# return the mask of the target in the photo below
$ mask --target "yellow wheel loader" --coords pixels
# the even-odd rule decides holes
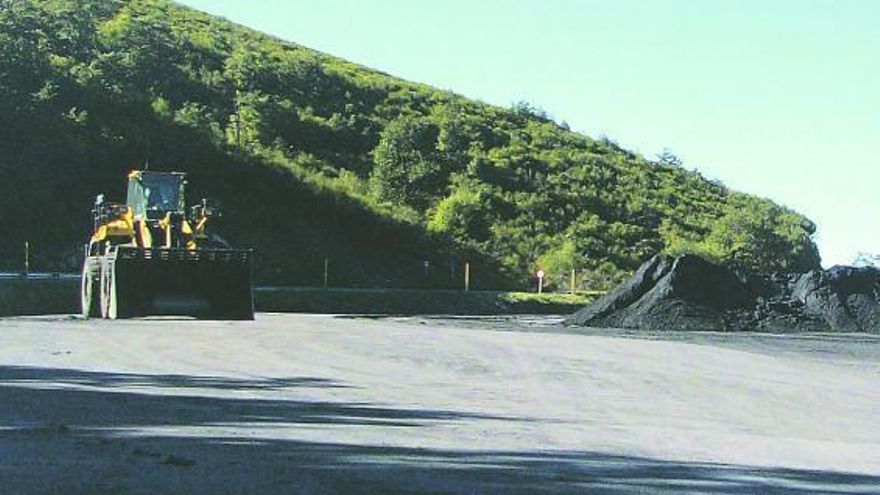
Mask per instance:
[[[82,271],[81,304],[83,317],[100,317],[111,319],[150,315],[188,315],[205,318],[250,320],[254,318],[252,280],[253,251],[247,249],[233,249],[218,235],[209,229],[211,219],[220,216],[219,207],[205,199],[187,211],[185,200],[185,173],[174,172],[132,171],[128,177],[127,202],[123,204],[107,202],[102,194],[97,197],[94,207],[94,233],[85,248],[85,258]]]

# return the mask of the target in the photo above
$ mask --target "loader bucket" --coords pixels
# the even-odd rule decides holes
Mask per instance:
[[[120,318],[149,315],[187,315],[203,318],[248,320],[254,317],[252,286],[252,251],[237,249],[203,249],[118,247],[113,255],[107,257],[101,271],[102,313],[107,318]]]

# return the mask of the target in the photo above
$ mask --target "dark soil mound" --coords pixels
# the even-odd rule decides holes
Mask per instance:
[[[675,258],[659,255],[644,263],[634,276],[609,293],[568,318],[567,323],[571,325],[659,330],[698,330],[721,331],[752,330],[775,331],[804,331],[880,332],[880,270],[869,268],[835,267],[829,270],[790,275],[774,275],[764,279],[747,279],[724,267],[716,265],[694,255],[686,255]]]
[[[804,314],[825,321],[832,330],[846,332],[880,332],[880,270],[875,268],[861,267],[836,266],[826,271],[813,271],[799,277],[792,286],[792,301],[797,305],[802,305]]]

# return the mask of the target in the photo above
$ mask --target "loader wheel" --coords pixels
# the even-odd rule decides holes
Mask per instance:
[[[85,261],[81,278],[81,313],[84,318],[91,318],[101,316],[100,300],[100,288],[99,281],[92,276],[88,262]]]
[[[115,274],[112,264],[102,267],[101,274],[101,316],[106,319],[116,320],[118,316],[118,304],[116,291]]]

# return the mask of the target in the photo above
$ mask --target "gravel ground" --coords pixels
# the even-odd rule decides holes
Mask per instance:
[[[217,322],[159,318],[115,322],[89,321],[67,316],[0,319],[0,493],[112,493],[116,494],[213,493],[880,493],[880,338],[860,335],[649,334],[603,329],[568,329],[551,317],[427,318],[379,318],[260,314],[255,322]]]

